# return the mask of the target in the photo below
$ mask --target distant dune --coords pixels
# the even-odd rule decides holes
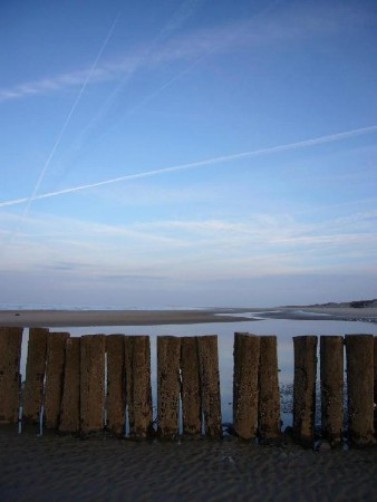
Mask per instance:
[[[346,302],[328,302],[320,304],[300,305],[288,305],[281,308],[342,308],[377,308],[377,299],[372,299],[370,300],[354,300]]]

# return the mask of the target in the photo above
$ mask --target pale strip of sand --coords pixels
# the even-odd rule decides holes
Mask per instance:
[[[10,432],[9,426],[0,428],[0,500],[5,501],[61,501],[106,500],[179,502],[206,501],[289,501],[296,500],[347,501],[374,500],[377,488],[377,449],[355,450],[328,450],[317,452],[287,443],[279,446],[261,446],[231,438],[220,441],[203,440],[175,442],[136,442],[106,438],[102,435],[84,440],[72,437],[51,434],[39,437],[35,434]]]
[[[341,317],[344,319],[371,320],[377,321],[377,307],[354,308],[346,307],[310,307],[304,309],[307,311],[316,313],[325,314],[329,316],[337,317]]]
[[[143,326],[159,325],[251,321],[260,319],[315,320],[353,320],[377,323],[377,307],[359,309],[342,307],[284,307],[280,308],[241,308],[174,310],[0,310],[0,326],[37,327],[69,327],[92,326]]]
[[[268,310],[264,311],[259,311],[259,315],[265,318],[300,320],[337,320],[354,321],[377,322],[377,307],[363,308],[337,307],[308,307],[302,306]]]
[[[15,327],[58,327],[101,326],[130,326],[180,324],[188,324],[222,322],[232,322],[245,320],[250,321],[250,318],[243,318],[242,313],[246,309],[237,309],[231,310],[239,312],[240,316],[236,318],[227,314],[228,309],[208,310],[201,310],[79,310],[75,311],[71,310],[4,310],[0,311],[0,326]]]

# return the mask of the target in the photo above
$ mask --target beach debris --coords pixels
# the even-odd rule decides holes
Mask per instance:
[[[331,443],[325,440],[320,440],[315,444],[314,449],[314,450],[320,453],[331,451],[332,448]]]

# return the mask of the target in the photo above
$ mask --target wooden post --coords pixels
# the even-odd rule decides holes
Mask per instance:
[[[183,426],[183,433],[192,436],[199,436],[201,432],[202,415],[201,402],[200,373],[198,349],[197,344],[197,337],[182,337],[181,342],[181,362],[182,384],[182,404]]]
[[[126,392],[125,386],[126,382],[125,365],[125,335],[117,334],[106,336],[107,366],[107,424],[109,431],[116,435],[121,437],[125,435]]]
[[[83,434],[102,431],[104,427],[105,384],[105,335],[87,335],[81,337],[80,381],[80,429]]]
[[[374,435],[374,339],[373,335],[346,335],[345,339],[346,343],[347,369],[348,397],[348,416],[349,420],[348,429],[348,434],[350,442],[361,447],[375,442]]]
[[[79,432],[80,426],[80,350],[81,338],[68,338],[66,342],[65,364],[64,375],[64,380],[59,427],[59,432],[66,433],[75,433]]]
[[[374,425],[375,435],[377,435],[377,338],[375,335],[374,340]]]
[[[202,407],[204,418],[204,426],[205,434],[212,438],[221,437],[222,433],[220,386],[219,366],[218,355],[218,342],[217,335],[197,337],[199,357],[201,384]]]
[[[233,420],[235,432],[241,439],[250,439],[256,436],[258,428],[259,377],[260,347],[260,337],[245,333],[235,333],[234,338],[234,349],[233,353],[234,357],[233,394]]]
[[[28,351],[26,373],[26,379],[24,391],[23,408],[23,414],[25,422],[29,424],[38,424],[40,420],[41,407],[43,403],[44,381],[46,366],[47,341],[49,330],[42,328],[30,328],[29,335]]]
[[[157,339],[157,405],[158,427],[158,434],[164,438],[175,438],[179,432],[179,409],[181,384],[180,379],[180,358],[181,338],[170,336],[159,336]]]
[[[134,409],[133,396],[133,365],[134,343],[134,336],[130,336],[126,335],[124,343],[125,349],[125,364],[126,386],[126,418],[128,415],[129,431],[130,436],[134,433],[135,423]]]
[[[46,428],[50,429],[54,429],[58,428],[60,415],[61,401],[63,390],[64,376],[65,354],[66,341],[69,337],[69,333],[50,333],[48,337],[47,348],[46,388],[45,395],[45,418]]]
[[[20,396],[20,363],[23,328],[9,327],[0,327],[0,425],[17,423],[19,418]]]
[[[293,413],[293,431],[296,438],[300,443],[306,446],[312,446],[314,438],[315,416],[317,357],[317,336],[299,336],[293,338],[294,346],[294,372]]]
[[[320,370],[321,392],[321,411],[322,435],[334,446],[342,441],[343,425],[343,408],[344,370],[343,337],[339,336],[320,336]]]
[[[153,421],[153,416],[151,386],[150,349],[150,341],[149,336],[125,336],[125,343],[126,381],[126,397],[130,430],[130,436],[137,438],[143,438],[152,433]]]
[[[277,340],[276,336],[262,336],[260,339],[260,359],[259,382],[259,431],[261,439],[275,439],[279,437],[281,433],[280,428],[280,395],[278,374]]]

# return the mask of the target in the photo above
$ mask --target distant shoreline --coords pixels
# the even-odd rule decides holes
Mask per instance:
[[[79,311],[67,310],[4,310],[0,311],[0,326],[39,327],[114,326],[143,326],[173,324],[189,324],[221,322],[250,321],[247,317],[243,318],[240,311],[241,317],[237,318],[227,314],[228,309],[218,310],[100,310],[83,310]]]
[[[359,321],[377,323],[377,306],[358,309],[340,306],[324,307],[300,306],[302,307],[260,308],[233,308],[177,310],[32,310],[0,310],[0,326],[7,327],[70,327],[93,326],[143,326],[177,324],[191,324],[257,321],[265,319],[300,320],[332,320]]]

